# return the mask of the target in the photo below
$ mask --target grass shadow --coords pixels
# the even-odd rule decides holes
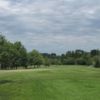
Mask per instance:
[[[9,80],[0,80],[0,85],[10,83],[14,82],[13,81]]]

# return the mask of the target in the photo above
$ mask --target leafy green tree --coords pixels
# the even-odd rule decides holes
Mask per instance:
[[[39,67],[41,67],[39,66],[44,64],[44,59],[42,55],[42,53],[41,55],[38,51],[35,50],[31,51],[28,55],[29,61],[29,65],[34,65],[35,68],[35,66]]]
[[[76,58],[76,64],[79,65],[87,65],[87,63],[86,59],[82,58],[78,58],[77,60]]]
[[[26,68],[27,68],[27,63],[28,65],[27,61],[28,63],[27,51],[23,45],[22,46],[21,42],[16,42],[15,41],[14,46],[16,50],[16,54],[15,63],[16,61],[15,65],[18,66],[22,66]]]
[[[100,56],[96,56],[94,62],[94,67],[96,68],[100,68]]]
[[[46,65],[44,66],[55,65],[76,65],[74,64],[83,65],[93,65],[95,67],[99,68],[100,66],[100,50],[96,49],[92,50],[89,52],[84,51],[82,50],[68,51],[64,54],[60,55],[55,54],[57,53],[50,53],[52,54],[46,53],[44,53],[42,54],[35,50],[32,51],[28,53],[27,52],[26,48],[22,45],[22,43],[18,41],[14,43],[9,42],[3,35],[0,35],[0,68],[3,69],[16,69],[20,67],[22,67],[26,68],[30,65],[34,65],[36,67],[40,67],[40,65]]]
[[[44,65],[46,66],[50,66],[51,64],[51,62],[49,58],[45,57],[44,58]]]
[[[97,56],[100,55],[100,51],[97,49],[92,50],[90,52],[90,54],[93,58],[93,56]]]

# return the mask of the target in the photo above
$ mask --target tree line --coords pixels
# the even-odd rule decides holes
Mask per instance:
[[[99,66],[100,68],[100,50],[96,49],[92,50],[89,52],[82,50],[68,51],[64,54],[58,55],[55,53],[50,53],[52,54],[46,53],[41,53],[36,50],[31,50],[33,51],[28,52],[24,46],[20,41],[17,41],[14,43],[9,42],[5,37],[6,36],[0,35],[0,69],[16,69],[21,67],[26,68],[28,68],[28,66],[34,66],[34,68],[40,67],[42,65],[48,66],[53,65],[86,65],[90,66],[90,65],[98,68]]]

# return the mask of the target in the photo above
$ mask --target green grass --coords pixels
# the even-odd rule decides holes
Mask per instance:
[[[53,66],[53,67],[37,69],[19,70],[0,71],[0,100],[100,100],[100,69],[91,68],[82,66]]]

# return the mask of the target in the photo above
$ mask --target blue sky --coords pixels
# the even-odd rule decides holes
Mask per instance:
[[[29,51],[33,49],[37,49],[41,52],[53,52],[60,53],[65,52],[68,50],[82,49],[87,50],[100,48],[100,0],[0,0],[0,32],[8,38],[6,39],[8,39],[13,42],[17,41],[21,41]]]

